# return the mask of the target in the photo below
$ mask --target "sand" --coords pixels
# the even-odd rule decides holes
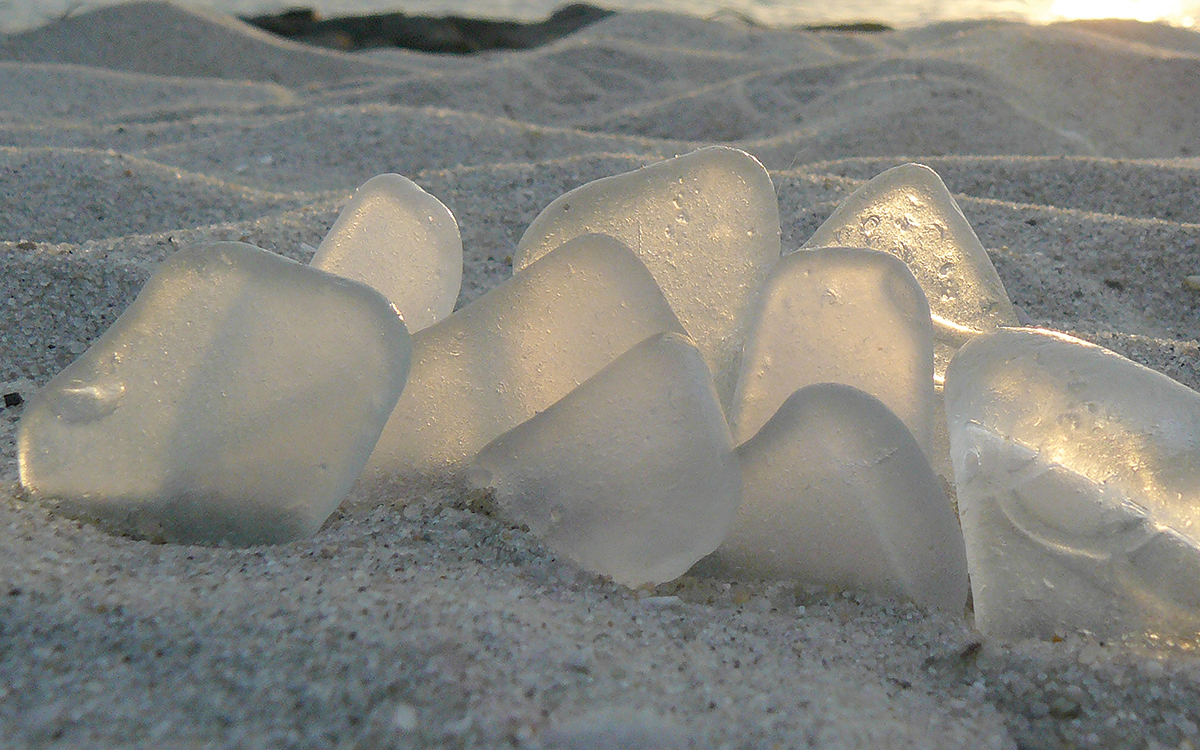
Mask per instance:
[[[351,57],[278,41],[236,22],[157,3],[113,7],[0,40],[0,392],[27,397],[74,358],[120,314],[159,261],[185,242],[235,239],[306,261],[354,188],[378,172],[405,173],[453,209],[467,252],[461,306],[509,276],[514,243],[539,210],[566,189],[710,143],[733,143],[761,158],[779,190],[784,250],[797,248],[845,196],[883,168],[914,159],[943,175],[1027,320],[1102,344],[1194,387],[1200,386],[1200,293],[1185,282],[1200,266],[1200,34],[1134,22],[1090,22],[1041,27],[979,20],[872,35],[775,31],[667,14],[620,14],[541,50],[454,58],[382,50]],[[1140,637],[1116,644],[1069,631],[1054,641],[1002,642],[980,636],[966,617],[869,595],[692,574],[652,591],[631,591],[598,579],[452,495],[355,493],[315,537],[276,547],[229,549],[159,545],[114,536],[50,512],[19,494],[13,434],[22,410],[12,395],[0,413],[0,746],[18,748],[321,748],[464,747],[927,748],[1192,747],[1200,744],[1200,663],[1189,646]]]

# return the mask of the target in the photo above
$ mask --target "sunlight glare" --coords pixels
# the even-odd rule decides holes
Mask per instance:
[[[1146,22],[1165,20],[1178,23],[1182,20],[1183,8],[1180,0],[1054,0],[1049,12],[1052,17],[1071,20],[1084,19],[1119,18],[1130,19]]]

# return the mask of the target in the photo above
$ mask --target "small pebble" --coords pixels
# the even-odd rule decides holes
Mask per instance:
[[[397,730],[406,733],[410,733],[417,728],[418,717],[416,709],[411,705],[404,703],[400,703],[396,707],[393,713],[393,724]]]

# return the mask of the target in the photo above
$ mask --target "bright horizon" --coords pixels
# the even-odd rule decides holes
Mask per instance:
[[[1110,18],[1132,19],[1145,22],[1164,21],[1190,29],[1194,24],[1198,9],[1193,5],[1189,7],[1179,0],[1055,0],[1048,11],[1051,19],[1074,20]]]

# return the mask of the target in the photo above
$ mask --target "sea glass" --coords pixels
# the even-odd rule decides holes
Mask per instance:
[[[1062,631],[1086,630],[1104,638],[1143,633],[1195,637],[1200,631],[1200,439],[1200,395],[1163,375],[1096,346],[1062,334],[1030,329],[1002,329],[973,340],[959,351],[947,372],[945,397],[960,511],[972,581],[977,626],[986,634],[1002,637],[1050,637]]]
[[[357,190],[319,246],[310,264],[315,268],[365,283],[384,294],[400,312],[410,332],[414,333],[445,318],[453,311],[461,285],[463,262],[462,244],[457,224],[449,209],[410,180],[397,174],[383,174],[370,179]]]
[[[780,256],[780,233],[777,198],[769,176],[761,164],[747,153],[727,147],[710,147],[628,173],[590,182],[556,199],[529,225],[514,255],[514,270],[522,269],[571,238],[588,233],[609,234],[636,252],[652,273],[689,336],[694,340],[713,374],[722,405],[727,408],[732,398],[739,355],[751,307],[767,274]]]
[[[802,249],[836,246],[862,247],[891,253],[905,262],[926,294],[934,323],[936,381],[940,386],[948,362],[958,348],[973,336],[996,327],[1018,325],[1017,317],[1001,281],[984,248],[939,176],[931,168],[909,163],[887,170],[858,189],[822,224]]]
[[[928,456],[932,455],[935,397],[933,381],[933,335],[928,305],[924,293],[905,264],[889,254],[864,249],[828,248],[787,255],[769,274],[745,343],[736,392],[729,418],[736,443],[750,439],[794,392],[805,386],[825,381],[855,386],[882,401],[906,425]]]
[[[587,569],[629,586],[660,583],[677,577],[721,543],[737,511],[741,490],[741,475],[729,432],[707,368],[695,346],[684,336],[667,332],[642,342],[545,410],[487,445],[473,461],[470,472],[474,486],[487,490],[499,511],[514,522],[525,524],[551,548]]]
[[[32,497],[54,503],[73,515],[92,518],[121,533],[171,542],[250,544],[281,542],[314,533],[348,492],[365,463],[406,381],[410,351],[409,335],[395,310],[383,296],[365,285],[330,275],[245,244],[222,243],[184,248],[164,261],[132,304],[90,348],[29,400],[17,432],[21,483]]]
[[[743,469],[743,502],[731,532],[712,560],[742,575],[788,579],[905,596],[922,605],[961,614],[969,592],[963,538],[952,509],[926,457],[903,422],[878,399],[852,386],[821,382],[801,389],[789,397],[757,434],[736,449]]]
[[[364,479],[449,484],[461,483],[465,463],[489,442],[551,405],[648,336],[662,332],[683,330],[650,273],[635,254],[610,237],[591,234],[572,240],[434,326],[419,332],[414,338],[413,366],[409,382],[364,472]]]

